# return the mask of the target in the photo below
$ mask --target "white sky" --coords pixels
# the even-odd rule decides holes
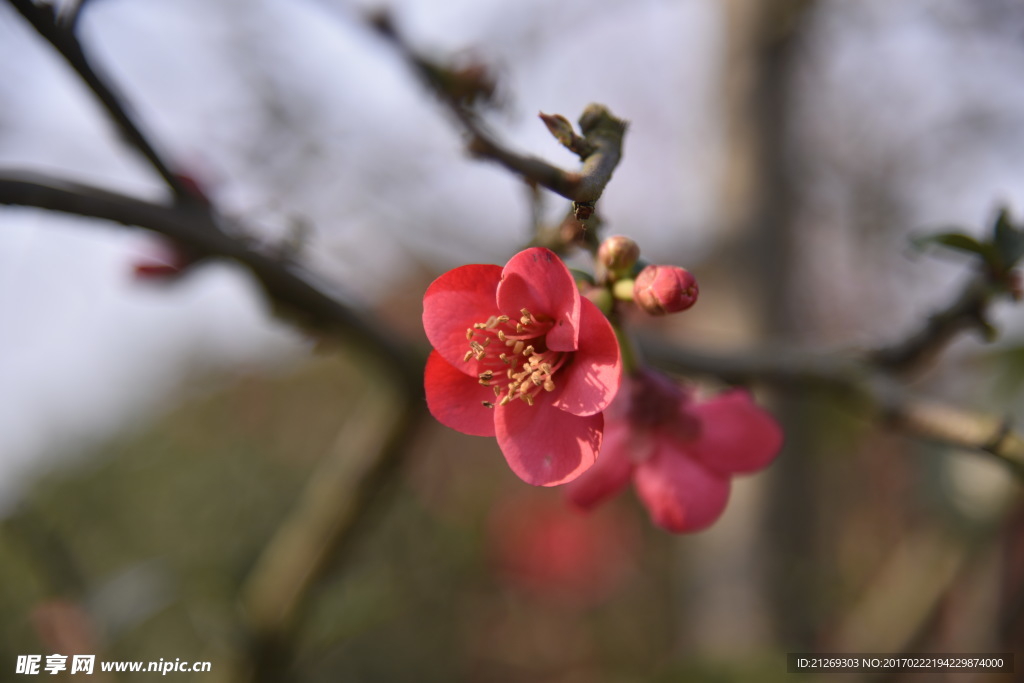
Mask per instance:
[[[527,209],[521,184],[493,166],[466,159],[455,130],[392,53],[354,21],[355,2],[316,0],[96,0],[83,20],[85,46],[115,79],[167,154],[205,178],[224,207],[260,225],[266,238],[282,235],[290,219],[301,216],[315,226],[308,252],[315,267],[351,291],[355,301],[371,301],[414,256],[442,269],[467,261],[502,262],[526,235]],[[142,418],[178,385],[187,368],[265,363],[303,348],[296,336],[269,321],[245,279],[229,266],[210,266],[170,290],[141,286],[130,278],[132,262],[151,248],[151,237],[119,227],[32,211],[0,208],[0,507],[13,500],[29,475]],[[492,121],[512,144],[562,164],[573,164],[534,116],[539,109],[575,119],[587,103],[598,100],[631,122],[624,159],[601,204],[611,231],[633,234],[649,253],[695,258],[708,249],[720,142],[717,115],[711,104],[717,85],[719,20],[714,0],[405,0],[391,4],[400,24],[418,46],[441,53],[473,47],[502,77],[509,104]],[[814,28],[823,37],[807,79],[813,87],[808,109],[820,122],[806,133],[823,146],[853,145],[865,164],[896,153],[918,161],[908,175],[915,193],[908,199],[914,220],[977,223],[989,216],[996,197],[1024,208],[1024,136],[1000,128],[1024,114],[1021,56],[1009,34],[987,41],[972,36],[970,2],[874,2],[833,3]],[[56,55],[4,4],[0,4],[0,167],[42,170],[152,197],[162,190],[143,164],[119,144],[103,115]],[[979,112],[995,122],[950,160],[919,131],[949,127]],[[910,306],[929,308],[928,279],[923,279]],[[971,41],[950,40],[950,26],[965,27]],[[820,182],[828,190],[827,148]]]

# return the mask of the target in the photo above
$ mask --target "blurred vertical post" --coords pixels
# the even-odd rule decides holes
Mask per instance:
[[[784,0],[768,3],[757,0],[725,0],[723,7],[723,40],[722,95],[724,155],[720,187],[719,220],[725,242],[736,245],[730,277],[739,279],[741,318],[748,323],[743,333],[756,343],[793,344],[799,334],[794,303],[793,265],[799,248],[794,230],[795,192],[788,160],[792,155],[791,123],[794,53],[813,0]],[[813,436],[802,417],[808,398],[782,389],[770,406],[783,424],[786,435],[785,451],[764,480],[748,483],[740,502],[714,531],[698,542],[708,544],[712,553],[693,553],[692,568],[701,591],[692,598],[690,623],[703,625],[691,635],[698,649],[712,655],[773,645],[791,648],[810,645],[814,632],[813,583],[802,574],[817,555],[810,440]]]

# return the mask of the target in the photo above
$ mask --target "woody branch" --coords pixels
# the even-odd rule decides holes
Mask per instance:
[[[468,149],[473,155],[496,162],[529,183],[546,188],[573,202],[576,219],[585,220],[592,215],[595,202],[600,198],[621,158],[623,140],[628,123],[617,118],[603,105],[590,104],[578,120],[582,136],[574,132],[570,123],[560,115],[539,114],[542,120],[559,142],[579,157],[583,166],[577,171],[567,171],[539,158],[521,154],[507,147],[485,127],[478,114],[478,103],[493,98],[494,85],[481,65],[453,68],[437,63],[418,53],[401,35],[390,15],[382,12],[370,17],[370,24],[378,34],[391,44],[426,85],[450,111],[468,136]]]

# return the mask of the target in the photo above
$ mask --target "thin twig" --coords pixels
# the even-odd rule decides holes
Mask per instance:
[[[997,291],[986,274],[982,273],[969,279],[954,300],[944,308],[930,315],[920,328],[914,331],[901,340],[875,350],[868,355],[869,361],[888,373],[909,373],[921,368],[940,353],[960,332],[970,329],[980,329],[985,335],[991,331],[984,317],[988,307]]]
[[[414,71],[448,108],[470,137],[468,148],[472,154],[496,162],[529,182],[546,188],[572,201],[579,207],[577,217],[587,219],[593,211],[593,205],[601,196],[621,158],[623,139],[628,123],[615,117],[603,105],[591,104],[585,109],[579,121],[582,136],[556,136],[564,145],[568,139],[573,150],[581,157],[582,165],[580,171],[567,171],[539,158],[518,153],[505,146],[482,123],[473,106],[477,98],[465,96],[470,91],[473,81],[467,83],[466,70],[449,69],[435,63],[417,52],[400,34],[389,15],[377,14],[372,17],[371,24],[377,33],[393,45]],[[481,69],[475,68],[470,72],[481,85],[479,89],[485,91],[491,86],[489,80],[478,77]],[[550,126],[551,116],[542,114],[541,118]]]
[[[995,416],[961,409],[935,401],[905,397],[886,406],[887,417],[896,428],[922,439],[946,445],[987,454],[1006,465],[1020,478],[1024,478],[1024,436],[1013,429],[1013,421],[1007,416]]]
[[[125,98],[116,92],[113,86],[98,71],[87,56],[75,33],[76,25],[84,2],[79,3],[69,15],[59,16],[51,4],[36,4],[30,0],[7,0],[57,51],[78,74],[89,89],[93,92],[116,125],[126,141],[146,159],[172,191],[179,202],[194,203],[201,201],[199,196],[176,174],[158,151],[150,136],[144,134],[130,111]]]

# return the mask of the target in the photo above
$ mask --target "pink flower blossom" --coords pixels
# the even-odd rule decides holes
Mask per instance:
[[[783,437],[781,428],[769,414],[757,406],[745,389],[730,390],[704,402],[696,402],[689,391],[662,375],[647,370],[631,376],[607,413],[604,450],[596,466],[570,485],[568,494],[571,501],[582,507],[590,507],[621,490],[632,480],[641,501],[657,525],[676,533],[698,531],[708,527],[720,517],[728,501],[732,475],[756,471],[767,467],[779,453]]]
[[[617,393],[621,378],[621,362],[617,340],[611,325],[591,301],[581,298],[572,276],[558,257],[547,248],[530,248],[514,256],[504,268],[492,265],[466,265],[447,272],[432,283],[424,295],[423,325],[433,349],[426,366],[425,385],[428,409],[441,423],[466,434],[495,437],[510,466],[517,475],[530,484],[550,486],[570,481],[594,464],[601,446],[604,423],[603,413]]]

